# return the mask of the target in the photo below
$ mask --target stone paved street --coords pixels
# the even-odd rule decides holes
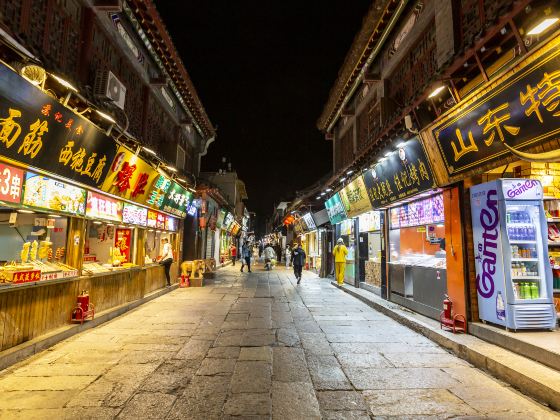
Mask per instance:
[[[73,418],[86,419],[211,419],[215,418],[354,419],[405,417],[423,418],[484,417],[511,419],[556,418],[555,413],[443,350],[424,337],[402,326],[330,285],[330,281],[305,273],[302,284],[297,287],[291,273],[283,268],[266,273],[258,266],[253,274],[239,273],[237,266],[219,270],[215,284],[202,288],[178,289],[102,326],[68,340],[2,373],[0,377],[0,418],[43,419]]]

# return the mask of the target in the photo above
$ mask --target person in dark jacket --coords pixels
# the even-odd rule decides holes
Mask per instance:
[[[294,273],[297,279],[297,284],[299,284],[301,280],[302,276],[302,271],[304,264],[305,266],[306,254],[302,248],[300,244],[297,244],[295,248],[293,249],[292,254],[292,262],[294,270]]]

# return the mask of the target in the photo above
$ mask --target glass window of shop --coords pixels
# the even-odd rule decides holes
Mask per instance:
[[[363,279],[367,284],[377,288],[381,288],[381,234],[380,230],[381,224],[380,215],[380,211],[370,211],[359,216],[360,246],[360,257],[364,262],[363,267]]]
[[[391,297],[399,297],[408,299],[419,303],[415,310],[430,316],[435,316],[439,313],[443,297],[447,291],[446,278],[446,262],[443,194],[438,194],[427,198],[407,203],[390,209],[390,222],[388,256],[389,260],[389,276]]]
[[[354,223],[354,219],[346,219],[337,225],[337,238],[342,238],[346,247],[347,245],[348,253],[346,259],[345,277],[345,281],[346,281],[352,284],[355,280],[355,268],[354,264],[355,260],[355,242]]]

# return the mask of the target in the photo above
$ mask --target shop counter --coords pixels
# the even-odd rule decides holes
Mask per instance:
[[[447,290],[446,268],[442,268],[400,264],[398,263],[389,263],[389,269],[391,296],[391,300],[422,314],[432,318],[437,318],[442,309],[442,303]]]
[[[90,296],[90,300],[95,306],[96,312],[107,310],[140,299],[151,292],[165,287],[166,282],[163,265],[152,265],[148,267],[134,267],[128,269],[85,276],[20,284],[0,288],[0,308],[2,308],[2,322],[0,322],[0,351],[8,349],[68,324],[70,320],[70,314],[76,303],[76,297],[86,290]],[[177,276],[177,263],[173,263],[171,272],[174,283]]]

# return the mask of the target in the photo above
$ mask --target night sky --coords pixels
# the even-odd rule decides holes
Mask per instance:
[[[295,191],[307,187],[332,169],[332,146],[316,128],[316,122],[322,111],[340,67],[372,0],[288,0],[280,1],[228,0],[195,0],[170,1],[156,0],[156,4],[188,71],[212,123],[217,127],[217,138],[203,159],[203,170],[218,170],[222,156],[228,157],[241,179],[245,181],[249,198],[248,207],[262,218],[271,215],[275,203],[293,198]]]

